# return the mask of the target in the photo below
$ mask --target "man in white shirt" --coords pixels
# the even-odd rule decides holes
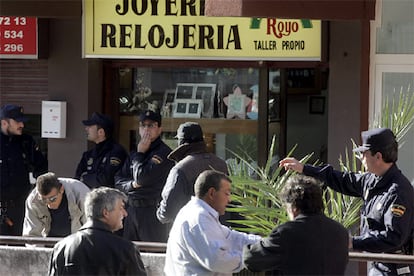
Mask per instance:
[[[228,176],[220,172],[211,170],[206,170],[200,174],[194,185],[195,195],[180,211],[177,216],[171,229],[167,245],[166,259],[164,271],[166,275],[231,275],[243,269],[242,256],[243,245],[252,244],[261,239],[260,236],[238,232],[230,229],[219,222],[219,216],[224,214],[227,205],[230,201],[231,191],[231,181]]]

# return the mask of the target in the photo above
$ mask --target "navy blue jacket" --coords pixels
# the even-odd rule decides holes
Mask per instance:
[[[346,173],[334,170],[331,166],[314,167],[306,164],[303,171],[304,174],[315,177],[325,182],[326,185],[339,192],[351,196],[363,198],[364,202],[361,214],[361,224],[360,235],[353,238],[353,249],[377,253],[383,252],[386,253],[393,253],[402,249],[403,246],[411,241],[414,227],[414,193],[413,188],[408,180],[394,164],[382,177],[378,177],[371,173],[365,173],[361,174],[353,173]]]
[[[114,177],[117,171],[121,169],[127,157],[127,154],[124,148],[120,145],[116,143],[111,139],[108,139],[98,144],[92,149],[83,153],[83,155],[77,168],[75,178],[83,182],[91,189],[102,186],[114,187]]]
[[[0,151],[0,182],[1,180],[0,192],[1,200],[10,200],[25,199],[32,187],[29,180],[29,172],[32,172],[34,177],[47,172],[48,168],[47,160],[41,152],[33,139],[30,135],[25,134],[13,136],[4,135],[0,130],[0,142],[1,146]]]
[[[169,172],[175,163],[167,159],[168,154],[172,151],[159,137],[152,142],[149,150],[145,153],[135,152],[137,151],[131,152],[129,157],[120,171],[116,174],[115,181],[116,179],[115,187],[126,193],[131,200],[137,199],[140,200],[153,200],[158,201],[161,196],[161,192],[165,184]],[[139,184],[140,188],[136,189],[132,186],[133,181]]]

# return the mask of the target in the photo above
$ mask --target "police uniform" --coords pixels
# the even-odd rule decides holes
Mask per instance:
[[[114,178],[115,174],[122,166],[127,156],[126,152],[122,146],[116,143],[112,139],[108,139],[98,144],[91,150],[84,152],[80,162],[76,170],[75,178],[78,179],[87,185],[91,189],[101,186],[114,187]]]
[[[126,158],[127,154],[123,147],[117,143],[111,138],[113,129],[113,122],[109,116],[95,112],[92,115],[90,119],[84,120],[82,121],[85,126],[91,126],[96,125],[100,128],[103,128],[105,132],[105,140],[99,143],[92,149],[83,153],[82,157],[76,169],[75,178],[78,179],[87,185],[91,189],[103,186],[114,187],[114,177],[116,172],[121,169]]]
[[[151,143],[149,150],[144,153],[140,152],[132,152],[121,170],[116,174],[115,181],[115,187],[124,192],[128,195],[128,204],[127,209],[128,215],[124,220],[124,237],[131,240],[161,242],[166,242],[168,233],[168,227],[157,220],[156,214],[157,206],[161,197],[161,192],[165,184],[168,175],[174,163],[166,158],[172,150],[159,137]],[[160,123],[161,118],[152,112],[143,117],[140,121],[148,119]],[[134,182],[139,183],[140,187],[136,188],[132,187]]]
[[[22,233],[25,200],[32,188],[29,178],[29,173],[32,172],[34,177],[47,172],[48,168],[47,160],[42,154],[32,137],[26,134],[9,136],[1,132],[0,135],[0,182],[0,201],[1,207],[0,216],[0,234],[5,235],[15,235],[20,236]],[[25,119],[20,107],[9,105],[5,105],[2,110],[1,119],[13,118],[17,113],[20,117],[15,120]],[[14,109],[19,109],[18,112]]]
[[[350,173],[344,173],[333,170],[332,166],[315,167],[305,164],[303,172],[305,175],[314,176],[325,182],[326,185],[339,192],[347,195],[364,198],[364,203],[361,213],[362,217],[361,220],[360,235],[353,238],[353,249],[358,250],[377,253],[402,253],[408,247],[412,240],[414,209],[413,187],[408,180],[394,164],[382,177],[378,177],[371,173],[358,174]],[[397,268],[397,264],[390,264],[378,263],[373,265],[389,267],[390,271],[395,273]]]

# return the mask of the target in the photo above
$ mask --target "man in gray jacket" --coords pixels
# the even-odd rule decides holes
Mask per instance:
[[[157,210],[157,218],[163,223],[172,223],[178,212],[191,198],[194,193],[194,184],[199,174],[206,170],[215,170],[223,173],[228,174],[227,164],[220,158],[214,154],[207,151],[207,147],[203,137],[203,133],[199,124],[194,122],[185,122],[179,126],[177,132],[178,144],[179,146],[168,155],[169,159],[175,161],[176,165],[172,168],[169,174],[165,185],[162,192],[162,200]]]
[[[49,172],[38,177],[36,183],[36,187],[29,195],[26,200],[25,207],[25,214],[23,228],[23,236],[46,237],[64,237],[77,231],[86,221],[84,213],[84,201],[89,189],[85,184],[77,180],[68,178],[57,178],[54,173]]]

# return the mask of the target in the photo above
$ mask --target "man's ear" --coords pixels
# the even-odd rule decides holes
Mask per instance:
[[[214,198],[214,195],[216,191],[213,187],[210,187],[208,190],[207,195],[210,199]]]
[[[105,136],[106,138],[106,134],[104,129],[102,128],[100,128],[99,127],[98,132],[101,136]]]
[[[102,215],[105,219],[107,217],[109,213],[107,209],[105,208],[104,207],[102,214]]]
[[[382,159],[382,153],[381,152],[377,152],[375,155],[375,158],[379,160]]]

